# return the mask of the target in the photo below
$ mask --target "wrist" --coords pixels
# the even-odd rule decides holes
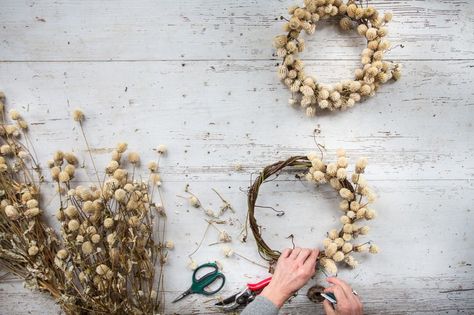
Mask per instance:
[[[284,293],[284,291],[279,288],[272,286],[271,283],[266,287],[264,289],[260,295],[263,296],[269,300],[275,305],[280,309],[289,297],[290,295]]]

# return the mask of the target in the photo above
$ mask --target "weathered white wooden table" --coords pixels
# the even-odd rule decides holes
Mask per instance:
[[[191,272],[187,267],[187,255],[194,249],[206,226],[203,212],[191,208],[179,197],[187,182],[207,207],[217,208],[220,202],[210,188],[215,188],[233,204],[238,213],[224,217],[234,219],[235,225],[225,227],[234,237],[232,245],[237,253],[260,262],[253,239],[243,244],[238,241],[240,222],[244,222],[246,211],[246,190],[252,173],[277,160],[314,149],[312,134],[315,128],[320,129],[319,141],[328,148],[327,158],[332,159],[336,148],[345,147],[352,159],[367,155],[370,160],[367,177],[380,196],[376,206],[379,212],[370,236],[383,250],[378,256],[359,256],[360,268],[339,273],[360,293],[368,314],[474,313],[474,237],[473,232],[474,122],[474,3],[470,1],[372,1],[377,8],[394,12],[389,39],[405,47],[394,49],[388,56],[404,65],[403,80],[383,87],[377,96],[344,113],[327,114],[311,119],[287,105],[288,92],[276,77],[271,38],[280,32],[281,24],[277,19],[293,1],[194,1],[154,1],[150,0],[122,1],[63,0],[57,1],[3,0],[0,11],[0,89],[7,94],[9,107],[20,108],[31,125],[32,137],[43,165],[55,149],[74,150],[88,163],[83,143],[69,115],[73,108],[82,106],[87,116],[86,129],[98,164],[105,165],[116,142],[127,141],[131,149],[142,151],[145,162],[154,156],[152,149],[162,142],[169,145],[169,155],[163,162],[165,195],[169,213],[169,236],[176,244],[166,271],[167,302],[189,285]],[[326,189],[316,190],[293,180],[281,180],[264,186],[260,203],[285,210],[287,215],[277,218],[271,211],[259,209],[258,219],[265,227],[264,234],[273,247],[282,248],[292,245],[286,237],[293,233],[298,246],[319,246],[327,229],[338,224],[334,193]],[[311,38],[303,55],[310,69],[321,81],[332,82],[351,76],[364,46],[363,40],[355,34],[341,34],[334,25],[326,24]],[[199,263],[219,259],[229,280],[222,295],[232,294],[246,283],[266,276],[266,270],[238,257],[224,258],[218,246],[207,246],[218,238],[212,229],[195,257]],[[20,281],[12,279],[0,284],[0,314],[33,314],[56,313],[60,310],[48,296],[24,289]],[[167,304],[167,313],[212,313],[212,303],[199,296],[192,296],[177,304]],[[322,313],[321,306],[308,302],[303,289],[282,313],[300,314]],[[49,213],[53,213],[57,200],[47,200]],[[238,163],[244,167],[240,172],[233,169]]]

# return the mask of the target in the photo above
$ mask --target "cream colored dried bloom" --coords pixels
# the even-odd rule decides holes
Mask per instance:
[[[175,246],[173,241],[172,240],[168,240],[167,242],[166,240],[165,247],[170,250],[174,249]]]
[[[377,245],[373,244],[371,244],[369,248],[369,252],[373,254],[375,254],[379,253],[379,247]]]
[[[34,256],[38,254],[39,250],[39,248],[35,245],[33,245],[28,248],[28,255],[30,256]]]
[[[105,275],[110,269],[107,265],[103,264],[101,264],[96,267],[96,273],[99,275]]]
[[[365,24],[361,24],[357,27],[357,31],[359,35],[364,36],[365,36],[368,29],[366,25]]]
[[[64,171],[71,177],[69,178],[73,178],[75,173],[75,167],[73,165],[69,164],[65,166]]]
[[[67,258],[68,256],[68,252],[64,249],[62,249],[58,251],[56,255],[59,259],[63,260]]]
[[[365,212],[365,217],[367,220],[371,220],[375,218],[376,214],[376,212],[375,211],[371,209],[367,209],[366,214]]]
[[[287,43],[287,36],[285,35],[278,35],[280,36],[276,36],[273,41],[273,44],[275,48],[280,48],[284,47]]]
[[[328,237],[333,240],[334,240],[339,236],[339,232],[335,229],[331,229],[328,233]]]
[[[100,242],[101,238],[99,234],[95,234],[91,236],[91,239],[92,243],[96,244]]]
[[[29,209],[38,207],[39,204],[37,200],[35,199],[31,199],[29,200],[28,200],[26,204]]]
[[[344,258],[344,253],[340,251],[337,251],[332,257],[332,258],[335,262],[339,262],[343,260]]]
[[[339,237],[335,239],[334,242],[337,245],[338,249],[342,247],[344,243],[344,240],[340,237]]]
[[[343,180],[346,179],[347,175],[347,172],[345,168],[339,168],[337,171],[336,175],[339,180]]]
[[[363,235],[367,235],[369,233],[370,229],[370,227],[368,226],[364,226],[359,229],[359,234]]]
[[[355,169],[357,173],[361,173],[364,172],[365,169],[368,163],[368,162],[367,158],[363,157],[356,162],[356,167]]]
[[[352,27],[352,21],[351,19],[347,17],[343,17],[340,21],[339,24],[342,30],[346,31],[351,29]]]
[[[199,208],[201,205],[201,203],[200,203],[198,198],[194,196],[190,196],[189,199],[189,201],[191,205],[192,206],[196,208]]]
[[[346,242],[351,240],[352,238],[352,234],[348,233],[344,233],[342,237]]]
[[[331,259],[324,257],[320,260],[321,265],[326,271],[329,274],[336,274],[337,272],[337,267],[334,261]]]
[[[21,118],[21,117],[18,111],[14,109],[10,110],[9,114],[11,119],[13,120],[17,120]]]
[[[168,151],[166,145],[162,144],[158,146],[157,151],[160,154],[165,155],[167,152]]]
[[[346,168],[348,165],[348,159],[346,157],[342,156],[340,156],[337,160],[337,166],[340,168]]]
[[[334,187],[334,189],[339,191],[342,187],[341,183],[340,183],[339,179],[335,178],[331,178],[329,181],[330,184],[333,189]]]
[[[219,232],[219,241],[221,242],[228,243],[226,242],[231,242],[232,240],[231,236],[224,230],[223,230]]]
[[[73,111],[73,115],[72,115],[74,120],[78,122],[82,122],[84,119],[84,114],[82,110],[80,109],[76,109]]]
[[[366,35],[366,37],[369,41],[374,40],[377,36],[377,29],[375,28],[369,28],[366,32],[365,37]]]
[[[158,169],[158,164],[154,161],[152,161],[148,163],[148,169],[152,172],[156,172]]]
[[[340,196],[343,198],[347,200],[352,200],[354,199],[354,195],[350,190],[346,188],[342,188],[339,192]]]
[[[335,243],[331,243],[326,247],[325,252],[325,256],[329,258],[331,258],[337,251],[337,245]]]
[[[356,217],[356,213],[353,211],[348,211],[346,214],[350,219],[354,219]]]
[[[106,168],[106,172],[109,174],[113,174],[119,167],[119,163],[117,161],[113,160],[109,162]]]
[[[127,150],[128,146],[128,144],[124,142],[119,142],[121,143],[118,143],[116,147],[116,151],[119,153],[123,153]]]
[[[113,227],[114,225],[114,220],[111,218],[108,218],[104,219],[104,227],[108,229]]]
[[[91,242],[90,241],[86,241],[81,245],[81,249],[84,255],[90,255],[93,251],[93,246]]]
[[[315,171],[312,175],[315,181],[319,183],[324,183],[326,182],[325,175],[323,172],[319,171]]]
[[[26,210],[24,213],[24,215],[28,218],[32,218],[40,214],[40,209],[38,208],[33,208]]]
[[[8,218],[13,219],[17,219],[19,216],[19,214],[17,210],[14,206],[10,205],[7,205],[4,210]]]
[[[228,246],[223,246],[222,248],[223,254],[224,252],[225,257],[229,257],[233,256],[234,252],[232,248]]]
[[[353,229],[353,228],[352,224],[348,223],[346,224],[344,224],[343,229],[344,233],[352,233]]]
[[[79,222],[75,219],[73,219],[68,222],[68,229],[73,232],[78,230],[80,226]]]
[[[130,152],[128,155],[128,161],[133,164],[138,164],[140,161],[140,157],[138,153],[136,152]]]
[[[319,99],[324,100],[328,99],[330,94],[329,95],[329,91],[327,89],[324,89],[320,90],[318,95]]]
[[[208,208],[209,209],[205,209],[204,212],[207,216],[212,217],[217,217],[214,211],[213,210]]]
[[[0,154],[7,156],[7,155],[11,155],[13,152],[13,151],[12,147],[6,144],[5,144],[0,147]]]
[[[338,157],[345,157],[346,155],[346,150],[342,148],[338,148],[336,151],[337,158]]]
[[[347,255],[344,260],[346,263],[348,265],[353,268],[356,268],[358,266],[358,262],[350,255]]]
[[[75,206],[69,205],[64,211],[67,217],[71,219],[76,217],[78,214],[78,212]]]
[[[58,179],[59,181],[59,174],[61,173],[61,169],[59,167],[55,166],[51,168],[51,171],[50,169],[52,179],[57,181]]]
[[[78,162],[77,157],[71,152],[68,152],[64,153],[64,158],[69,164],[76,165]]]
[[[70,181],[70,175],[65,171],[61,171],[59,174],[58,179],[60,182],[65,183],[69,181]]]
[[[349,202],[346,200],[342,200],[339,204],[339,208],[342,210],[348,210],[349,208]]]
[[[350,209],[353,211],[357,211],[360,207],[360,203],[356,201],[352,201],[350,204]]]
[[[340,222],[343,224],[347,224],[351,222],[350,218],[348,216],[344,215],[340,217]]]
[[[363,218],[365,217],[366,209],[367,208],[359,208],[361,209],[357,210],[356,214],[356,218],[359,219]]]
[[[127,193],[126,191],[120,188],[115,191],[114,196],[117,201],[122,202],[122,203],[126,201]]]
[[[336,176],[336,173],[338,168],[336,164],[332,163],[328,164],[326,169],[326,173],[331,176]]]
[[[353,245],[350,243],[346,243],[348,242],[344,243],[342,247],[342,251],[345,253],[348,253],[352,251],[353,249]]]
[[[191,259],[188,264],[188,268],[192,270],[193,270],[197,269],[198,265],[196,261],[193,259]]]

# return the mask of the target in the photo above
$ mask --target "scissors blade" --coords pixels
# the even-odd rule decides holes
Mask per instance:
[[[222,306],[227,305],[231,303],[235,302],[237,295],[241,293],[237,293],[233,295],[215,304],[217,306]]]
[[[174,303],[182,299],[192,293],[191,289],[189,289],[187,290],[181,294],[174,300],[171,302]]]

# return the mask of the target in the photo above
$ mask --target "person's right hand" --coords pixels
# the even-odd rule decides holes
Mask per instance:
[[[279,308],[281,307],[286,300],[298,290],[306,284],[315,273],[316,267],[316,262],[320,251],[316,249],[298,248],[292,249],[285,249],[279,257],[271,282],[264,289],[261,294],[263,296],[270,300]]]
[[[357,295],[355,295],[351,287],[345,282],[337,278],[332,277],[326,280],[333,285],[323,290],[326,292],[330,292],[334,294],[336,298],[337,302],[334,309],[332,305],[328,300],[324,300],[323,304],[325,311],[327,315],[363,315],[363,309],[362,304],[359,299]]]

